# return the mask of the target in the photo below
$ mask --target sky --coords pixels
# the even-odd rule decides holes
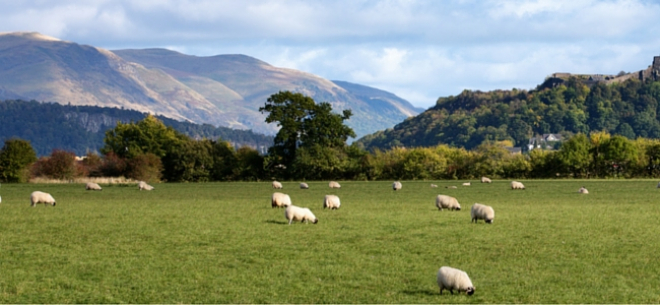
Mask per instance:
[[[234,0],[195,1],[191,0],[0,0],[0,32],[37,32],[64,40],[111,50],[121,49],[166,48],[190,55],[209,56],[224,54],[243,54],[257,58],[274,66],[301,70],[332,80],[348,81],[389,91],[421,108],[432,107],[438,98],[460,94],[463,90],[532,89],[553,72],[609,74],[642,70],[650,65],[654,56],[660,56],[660,0],[528,0],[512,1],[490,0],[382,0]]]

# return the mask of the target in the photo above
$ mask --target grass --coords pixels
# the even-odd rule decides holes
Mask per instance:
[[[296,205],[310,207],[320,223],[287,225],[283,209],[270,208],[271,182],[243,183],[156,184],[154,192],[138,191],[136,185],[103,185],[103,192],[84,191],[84,184],[3,184],[0,190],[0,303],[660,303],[659,221],[660,211],[656,181],[646,180],[525,180],[526,191],[510,191],[507,180],[462,187],[457,181],[403,182],[403,190],[392,192],[390,182],[341,182],[342,189],[330,190],[325,182],[309,182],[310,190],[301,190],[295,182],[284,182],[283,192],[288,193]],[[447,265],[467,271],[477,289],[473,296],[440,294],[435,279],[438,268]],[[475,202],[492,205],[496,213],[494,224],[470,223],[469,207]],[[438,211],[433,204],[436,194],[455,195],[464,209],[460,211]],[[57,201],[57,207],[29,207],[29,194],[35,190],[50,192]],[[339,210],[322,210],[323,195],[336,193],[343,203]],[[577,194],[577,189],[584,185],[591,193],[587,195]],[[458,189],[444,189],[448,185],[458,185]],[[429,188],[430,183],[438,184],[440,188]]]

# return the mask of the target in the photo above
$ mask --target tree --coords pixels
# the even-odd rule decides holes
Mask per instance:
[[[585,134],[580,133],[572,137],[562,144],[558,156],[564,167],[574,175],[574,178],[588,176],[588,171],[591,159],[589,151],[590,147],[590,141]]]
[[[37,158],[34,150],[28,141],[20,139],[10,139],[5,141],[2,150],[0,150],[0,179],[4,182],[25,182],[29,177],[27,170],[32,163],[36,162]]]
[[[269,150],[269,156],[266,161],[270,167],[282,164],[282,168],[291,166],[294,162],[298,148],[305,147],[312,150],[317,146],[332,148],[342,148],[349,137],[355,137],[354,130],[344,125],[344,121],[349,119],[352,115],[351,110],[343,110],[342,114],[332,113],[332,106],[328,103],[315,103],[313,99],[300,93],[293,93],[289,91],[281,91],[276,94],[271,95],[264,106],[259,108],[260,113],[268,113],[265,122],[270,123],[276,122],[280,129],[274,139],[274,144]]]
[[[170,127],[165,126],[160,120],[151,115],[147,115],[143,120],[126,124],[119,122],[115,128],[106,131],[104,141],[105,145],[101,150],[102,154],[114,153],[121,158],[130,159],[135,156],[150,153],[162,158],[178,144],[188,139],[186,136]]]
[[[77,166],[75,160],[75,153],[58,149],[54,149],[49,157],[42,157],[35,165],[33,171],[35,176],[43,176],[54,179],[64,180],[68,180],[78,176]]]

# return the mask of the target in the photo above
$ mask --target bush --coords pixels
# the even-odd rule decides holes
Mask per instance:
[[[138,154],[128,161],[127,166],[126,176],[133,179],[138,180],[149,182],[159,182],[162,176],[163,165],[159,157],[152,153]]]

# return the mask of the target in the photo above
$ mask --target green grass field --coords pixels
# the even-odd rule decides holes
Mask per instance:
[[[342,189],[330,190],[325,182],[311,182],[309,191],[298,189],[298,183],[286,182],[282,191],[290,195],[295,205],[309,207],[319,219],[319,224],[287,224],[283,209],[270,208],[271,183],[156,184],[154,192],[138,191],[136,186],[106,186],[102,192],[85,191],[82,184],[3,184],[0,189],[0,303],[660,303],[660,191],[653,180],[525,180],[526,191],[510,191],[508,180],[462,187],[458,181],[404,182],[402,191],[392,192],[391,182],[341,182]],[[477,290],[473,296],[440,294],[436,282],[436,270],[445,265],[466,270]],[[494,224],[470,223],[470,206],[475,202],[492,205],[496,214]],[[29,195],[34,190],[49,192],[57,199],[57,206],[30,208]],[[460,211],[438,211],[434,206],[437,193],[455,196],[464,208]],[[325,194],[337,194],[343,204],[339,210],[322,210],[322,201]],[[591,191],[587,196],[576,193],[583,184]],[[448,185],[457,185],[459,189],[444,189]],[[429,188],[430,183],[438,184],[439,188]]]

